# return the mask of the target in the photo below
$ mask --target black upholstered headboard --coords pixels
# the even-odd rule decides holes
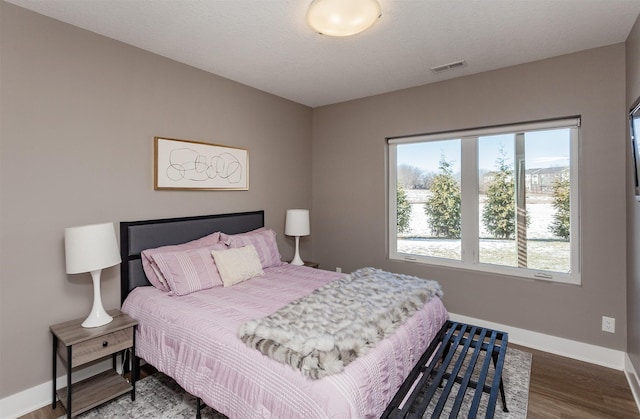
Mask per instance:
[[[146,249],[183,243],[194,240],[217,231],[229,234],[235,234],[250,231],[264,226],[264,210],[250,212],[212,215],[127,222],[120,222],[121,274],[121,304],[130,291],[139,286],[151,286],[142,268],[141,251]]]

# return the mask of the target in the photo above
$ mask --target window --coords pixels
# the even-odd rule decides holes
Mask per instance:
[[[388,139],[389,173],[389,257],[393,259],[465,268],[524,277],[579,284],[579,240],[578,151],[579,117],[522,124]]]

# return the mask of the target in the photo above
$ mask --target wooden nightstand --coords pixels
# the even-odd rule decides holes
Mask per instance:
[[[89,328],[84,328],[80,325],[85,319],[78,319],[50,326],[50,330],[53,337],[53,392],[52,409],[56,407],[56,394],[67,412],[67,417],[70,418],[123,394],[131,391],[131,401],[135,400],[135,392],[136,372],[132,371],[130,383],[116,371],[116,354],[129,349],[135,354],[135,332],[137,321],[116,309],[107,312],[113,317],[113,321],[101,327]],[[113,360],[113,369],[101,373],[72,385],[72,369],[111,355]],[[56,391],[56,376],[57,358],[56,353],[60,356],[67,370],[67,387]]]

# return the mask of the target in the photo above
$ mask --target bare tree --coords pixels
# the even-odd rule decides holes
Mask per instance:
[[[423,177],[424,179],[423,171],[417,167],[409,165],[403,164],[398,167],[397,173],[398,175],[398,184],[402,186],[405,190],[410,189],[419,189],[423,188]]]

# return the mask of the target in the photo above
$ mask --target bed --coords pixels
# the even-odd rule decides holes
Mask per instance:
[[[152,285],[143,268],[143,250],[188,242],[220,232],[226,237],[245,237],[242,233],[264,230],[264,211],[253,211],[244,213],[126,222],[120,224],[122,262],[121,269],[122,310],[138,321],[136,340],[136,355],[172,378],[188,392],[219,412],[233,418],[366,418],[380,417],[402,383],[448,318],[448,314],[439,297],[431,298],[388,336],[344,367],[341,372],[313,379],[289,365],[270,358],[241,340],[237,331],[249,322],[265,317],[310,293],[343,280],[343,274],[308,267],[285,264],[263,268],[263,274],[230,286],[216,286],[175,296]]]

